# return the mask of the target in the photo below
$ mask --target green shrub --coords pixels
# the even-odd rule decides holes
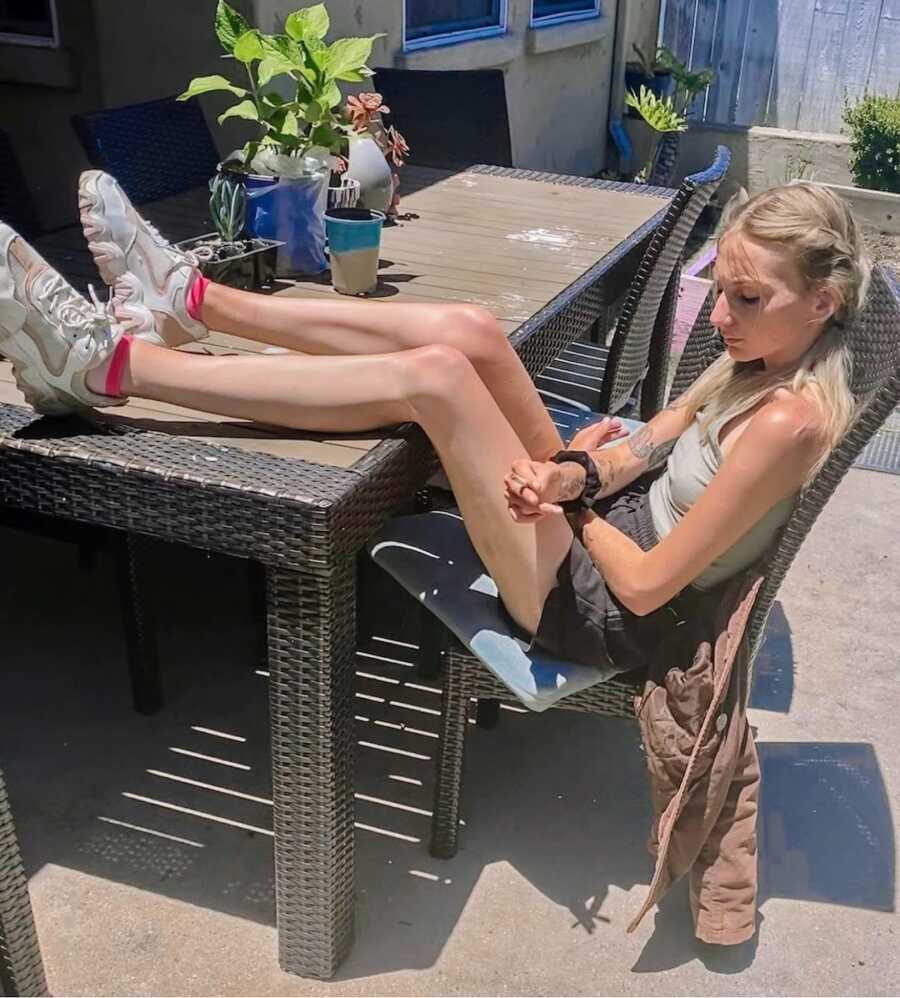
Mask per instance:
[[[851,132],[850,167],[856,186],[889,192],[900,193],[900,97],[875,96],[867,94],[853,106],[845,104],[843,117]]]

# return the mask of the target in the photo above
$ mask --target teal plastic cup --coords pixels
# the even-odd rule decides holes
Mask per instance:
[[[360,208],[334,208],[325,213],[325,223],[329,246],[333,287],[341,294],[358,296],[372,293],[377,288],[377,273],[379,261],[381,233],[385,215],[378,211]]]

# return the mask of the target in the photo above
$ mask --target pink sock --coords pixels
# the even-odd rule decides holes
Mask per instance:
[[[130,353],[132,339],[130,335],[125,334],[120,339],[114,351],[107,370],[104,390],[104,394],[113,397],[119,397],[123,395],[121,383]]]
[[[202,322],[200,313],[207,286],[210,284],[210,280],[198,272],[195,276],[188,291],[185,302],[186,310],[191,317],[197,321]]]

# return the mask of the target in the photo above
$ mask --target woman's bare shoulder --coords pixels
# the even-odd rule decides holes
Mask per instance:
[[[766,443],[779,449],[814,449],[822,445],[826,438],[826,415],[822,403],[814,392],[797,393],[785,388],[778,388],[753,415],[745,433],[754,443]]]

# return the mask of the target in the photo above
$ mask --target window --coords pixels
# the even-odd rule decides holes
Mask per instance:
[[[533,0],[532,19],[532,25],[542,25],[571,20],[577,20],[597,16],[600,12],[600,5],[599,0]]]
[[[404,47],[408,49],[421,48],[505,33],[507,0],[405,0]]]
[[[0,0],[0,42],[51,47],[55,47],[58,43],[55,5],[53,0]]]

